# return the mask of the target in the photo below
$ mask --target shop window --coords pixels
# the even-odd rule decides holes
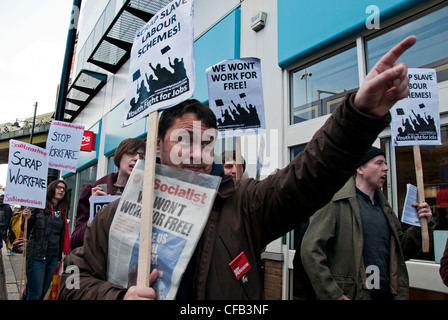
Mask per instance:
[[[67,185],[67,193],[69,197],[70,201],[70,203],[68,215],[67,220],[68,218],[68,222],[70,234],[73,232],[74,228],[74,222],[73,224],[75,217],[75,205],[77,202],[75,191],[76,189],[76,174],[73,174],[68,177],[65,177],[64,180]]]
[[[425,66],[439,61],[441,64],[445,63],[448,56],[448,6],[445,7],[421,17],[399,27],[394,27],[394,29],[366,41],[367,63],[368,70],[370,70],[375,64],[386,52],[400,41],[408,36],[413,35],[417,36],[417,43],[403,54],[398,61],[405,62],[410,67],[415,68]]]
[[[114,173],[119,171],[118,167],[115,165],[114,160],[114,155],[111,156],[107,158],[108,164],[107,168],[108,168],[107,174]]]
[[[64,181],[66,182],[67,186],[67,192],[70,197],[70,201],[69,214],[67,218],[68,220],[70,234],[73,232],[75,224],[77,205],[79,196],[82,189],[85,184],[90,183],[94,183],[96,180],[97,168],[96,164],[83,170],[71,175],[64,177]]]
[[[291,88],[290,97],[291,101],[290,124],[294,124],[329,114],[333,111],[349,90],[359,87],[357,56],[356,47],[352,47],[317,63],[310,65],[305,68],[300,68],[291,72],[290,86]]]

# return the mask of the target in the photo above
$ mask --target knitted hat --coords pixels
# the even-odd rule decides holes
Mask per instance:
[[[378,156],[382,155],[385,156],[385,152],[382,150],[378,148],[372,146],[369,150],[359,162],[358,161],[357,167],[359,167],[363,165],[375,157]]]

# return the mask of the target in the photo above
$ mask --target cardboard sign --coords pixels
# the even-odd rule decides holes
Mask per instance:
[[[47,176],[48,172],[48,154],[47,150],[38,147],[30,144],[14,140],[10,140],[9,149],[8,168],[4,202],[13,205],[28,206],[36,208],[45,208],[46,202]]]
[[[392,139],[395,146],[426,145],[441,145],[440,128],[439,104],[437,82],[437,77],[435,69],[413,68],[409,68],[408,70],[410,95],[408,97],[397,102],[391,111],[392,119],[391,125]]]
[[[260,59],[254,58],[239,59],[225,60],[207,69],[207,77],[209,93],[209,104],[217,119],[219,133],[228,137],[256,134],[266,129],[265,120],[263,94]]]
[[[174,0],[167,5],[154,15],[152,19],[136,33],[131,52],[130,70],[128,77],[126,96],[124,105],[125,111],[123,126],[129,125],[154,111],[168,108],[189,98],[193,95],[195,79],[193,16],[193,0]]]
[[[46,146],[48,151],[49,159],[48,167],[58,170],[63,170],[71,172],[76,172],[76,168],[84,130],[84,125],[73,124],[65,122],[53,120],[49,131]]]
[[[116,200],[121,198],[121,196],[119,195],[109,195],[105,196],[92,196],[89,198],[90,206],[90,211],[89,222],[92,222],[94,217],[98,211],[99,211],[105,207],[110,203]]]

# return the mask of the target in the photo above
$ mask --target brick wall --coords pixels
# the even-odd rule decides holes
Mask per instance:
[[[282,296],[282,269],[283,261],[278,261],[270,260],[266,259],[264,265],[265,265],[264,282],[264,291],[266,300],[281,300]]]

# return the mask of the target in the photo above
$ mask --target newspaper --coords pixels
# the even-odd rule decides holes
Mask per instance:
[[[154,188],[153,221],[151,255],[151,270],[158,269],[159,275],[153,286],[156,293],[156,299],[163,300],[170,300],[175,298],[182,277],[204,229],[221,180],[220,177],[188,171],[157,164]],[[107,281],[125,287],[136,285],[139,243],[140,221],[144,168],[144,160],[139,160],[134,168],[119,202],[117,210],[110,228],[107,273]]]
[[[418,215],[418,211],[412,205],[413,203],[417,203],[418,201],[418,192],[417,187],[411,184],[407,184],[407,191],[404,204],[402,213],[401,222],[411,225],[421,227],[421,223],[419,218]]]

